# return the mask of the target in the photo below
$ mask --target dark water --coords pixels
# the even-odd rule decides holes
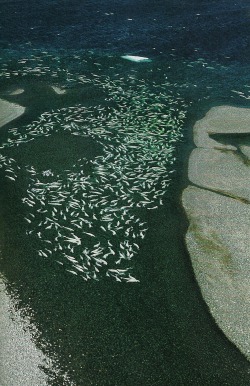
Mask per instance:
[[[1,25],[0,97],[27,107],[26,113],[20,118],[1,129],[0,141],[3,145],[11,136],[9,129],[15,127],[22,133],[45,112],[58,111],[78,105],[88,108],[111,108],[120,123],[129,106],[134,122],[144,115],[148,105],[156,103],[161,92],[168,97],[163,113],[178,117],[177,125],[181,135],[174,142],[174,155],[177,161],[165,165],[172,178],[172,183],[163,197],[163,205],[157,209],[134,213],[147,223],[148,230],[132,263],[133,276],[140,279],[140,283],[125,283],[105,279],[84,281],[80,275],[71,274],[55,262],[54,255],[50,258],[39,256],[40,240],[32,234],[27,235],[28,224],[23,221],[28,212],[22,201],[30,182],[25,173],[15,183],[5,177],[5,168],[1,169],[0,225],[1,229],[1,271],[6,279],[8,291],[16,307],[36,328],[34,339],[37,345],[52,361],[52,365],[44,367],[43,371],[48,375],[48,385],[160,385],[246,385],[250,384],[249,363],[218,329],[201,297],[184,243],[184,236],[187,225],[180,203],[181,190],[187,185],[186,171],[188,155],[192,146],[192,125],[212,106],[222,104],[249,106],[249,25],[250,7],[247,1],[179,1],[84,1],[16,1],[0,1]],[[56,134],[14,147],[1,149],[1,155],[14,158],[23,171],[29,165],[34,165],[38,174],[51,169],[62,176],[83,154],[88,161],[104,154],[97,137],[74,137],[61,130],[60,122]],[[134,63],[120,58],[125,54],[147,56],[152,62]],[[66,88],[67,94],[57,95],[50,88],[51,84]],[[14,87],[24,88],[25,92],[19,95],[10,95],[9,90]],[[122,101],[115,99],[115,92],[127,94]],[[116,139],[114,134],[112,145],[115,153]],[[139,103],[136,111],[131,107],[134,102]],[[92,175],[90,168],[83,171],[86,175]],[[151,97],[145,100],[144,88]],[[163,123],[157,115],[158,125]],[[110,92],[113,100],[107,100]]]

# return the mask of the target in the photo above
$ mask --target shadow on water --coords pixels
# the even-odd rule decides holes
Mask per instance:
[[[0,205],[1,233],[2,269],[8,281],[8,289],[15,300],[16,307],[36,325],[38,332],[35,339],[38,346],[58,363],[57,373],[53,368],[43,369],[49,376],[49,384],[57,386],[68,385],[151,385],[249,385],[249,363],[231,343],[226,339],[214,322],[200,294],[184,244],[184,236],[187,226],[180,204],[180,194],[187,182],[183,172],[187,166],[187,155],[192,146],[188,137],[188,143],[181,144],[178,150],[181,155],[173,185],[165,199],[164,210],[160,209],[148,216],[149,228],[144,245],[135,263],[135,272],[140,274],[141,282],[129,284],[113,282],[85,282],[77,276],[65,272],[53,261],[36,256],[34,241],[25,235],[22,223],[22,209],[20,203],[20,192],[11,182],[1,179],[3,186]],[[191,125],[196,118],[191,111],[189,119]],[[66,372],[71,382],[64,379]]]
[[[88,106],[98,105],[101,100],[103,105],[103,92],[98,88],[85,86],[75,89],[67,89],[65,94],[59,94],[53,90],[51,86],[45,82],[32,81],[28,80],[29,81],[21,81],[13,83],[10,81],[3,86],[1,90],[0,97],[10,102],[19,104],[27,109],[22,116],[15,120],[19,125],[24,125],[28,124],[37,118],[41,113],[81,103],[87,107]],[[24,90],[24,92],[16,95],[11,95],[10,91],[14,85],[15,90],[19,88]],[[11,122],[6,128],[13,127],[13,122]]]
[[[22,144],[22,151],[20,157],[20,148],[18,147],[9,149],[6,154],[15,158],[22,169],[27,165],[31,165],[39,172],[53,168],[53,172],[57,172],[59,173],[64,170],[70,165],[74,165],[79,159],[84,157],[87,162],[94,157],[92,156],[100,156],[103,152],[102,146],[92,139],[88,137],[77,137],[64,132],[62,133],[54,133],[49,137],[41,137],[36,139],[32,144],[32,147],[29,142]],[[92,167],[86,163],[85,167],[82,171],[86,176]],[[35,157],[34,154],[39,154],[39,157]]]

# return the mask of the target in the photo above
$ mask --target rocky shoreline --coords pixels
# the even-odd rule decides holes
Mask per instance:
[[[191,259],[195,275],[204,298],[216,322],[225,334],[240,350],[250,361],[250,284],[249,280],[250,266],[250,196],[250,146],[247,142],[247,135],[250,139],[250,109],[227,106],[219,106],[213,108],[200,120],[195,124],[193,132],[196,147],[191,154],[188,167],[188,177],[191,184],[184,190],[182,197],[182,203],[189,221],[189,227],[186,236],[186,243]]]

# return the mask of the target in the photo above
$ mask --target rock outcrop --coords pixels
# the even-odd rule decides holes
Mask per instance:
[[[248,161],[250,157],[250,147],[243,143],[250,134],[250,109],[225,106],[220,106],[211,109],[204,118],[197,122],[194,127],[194,141],[197,147],[192,152],[189,161],[188,174],[191,185],[184,190],[182,198],[183,205],[190,223],[186,238],[186,243],[192,262],[193,268],[203,296],[214,318],[227,337],[237,346],[246,357],[250,360],[250,205],[250,165]],[[226,137],[233,135],[235,139],[234,143],[222,143],[209,136],[213,134],[222,134]]]

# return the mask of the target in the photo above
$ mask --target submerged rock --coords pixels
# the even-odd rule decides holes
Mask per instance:
[[[25,107],[21,106],[20,105],[8,102],[6,100],[0,99],[0,128],[9,123],[20,116],[25,112]]]
[[[51,87],[55,92],[56,94],[61,95],[65,94],[66,92],[66,90],[60,87],[52,85]]]

